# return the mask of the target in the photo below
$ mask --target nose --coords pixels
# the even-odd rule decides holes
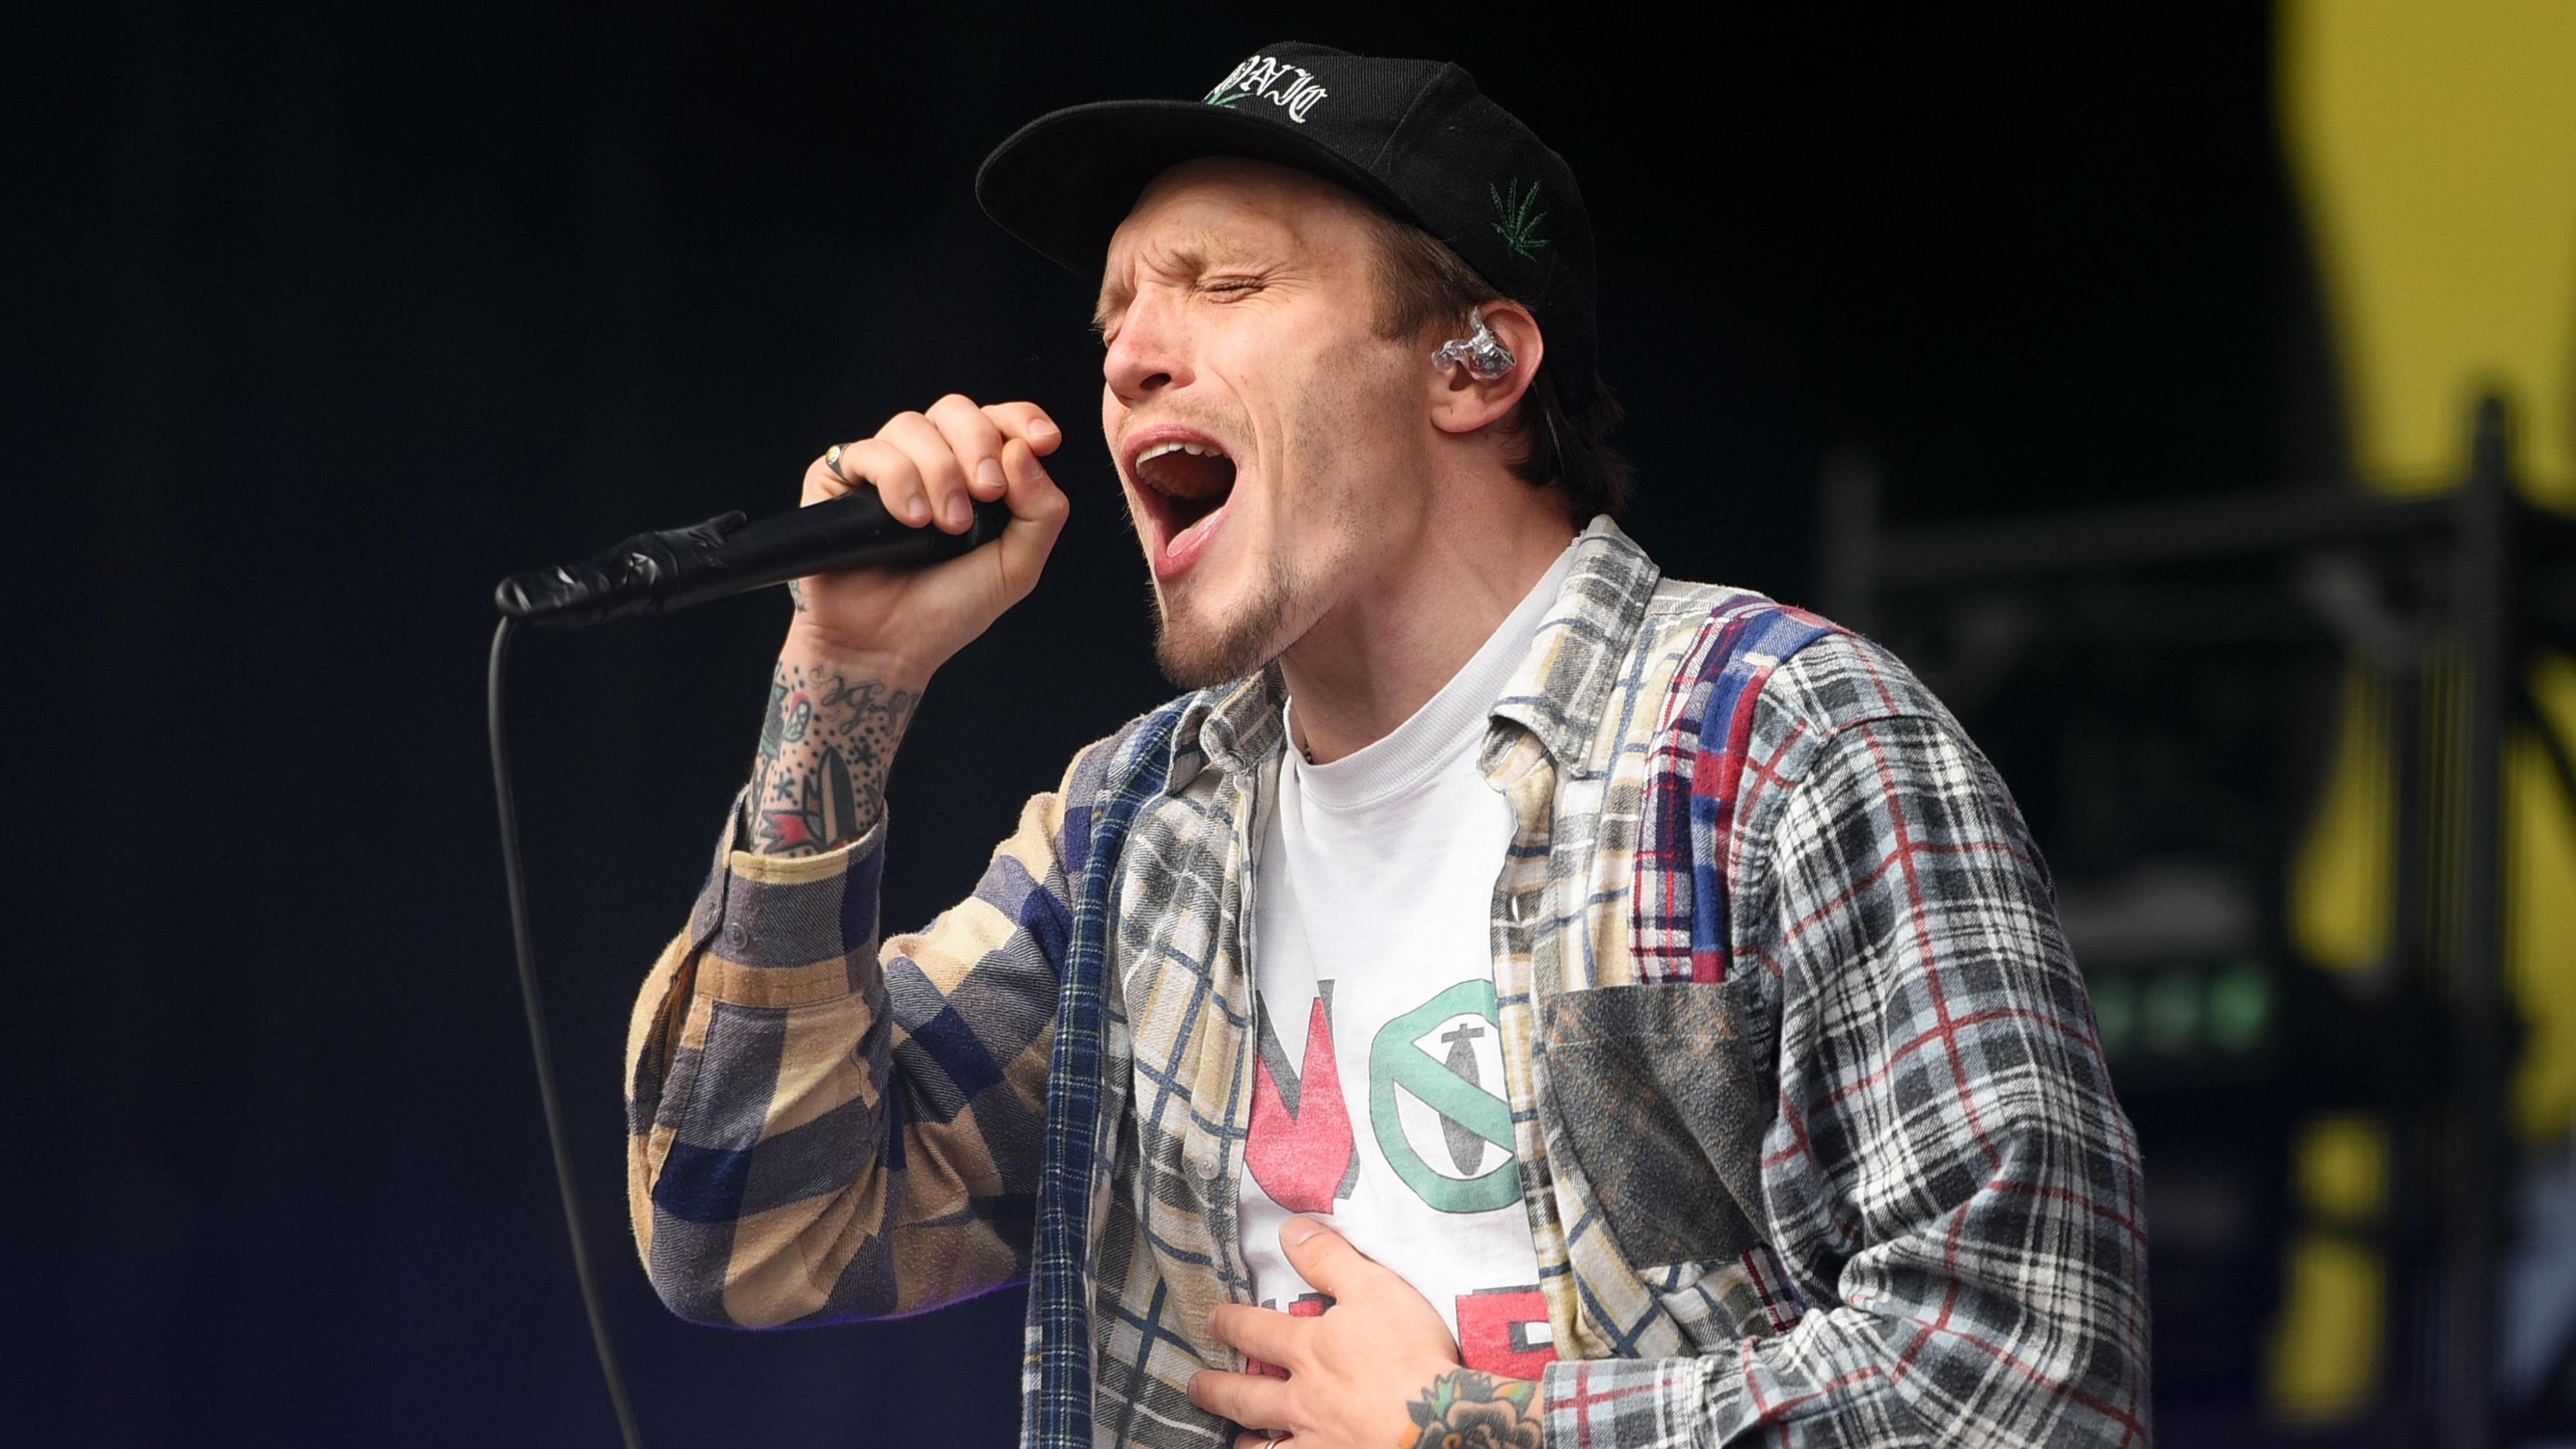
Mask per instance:
[[[1186,386],[1191,379],[1175,309],[1153,287],[1132,301],[1120,319],[1104,360],[1104,377],[1113,394],[1131,408],[1162,391]]]

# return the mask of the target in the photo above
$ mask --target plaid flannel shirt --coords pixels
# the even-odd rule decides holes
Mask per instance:
[[[1670,859],[1674,728],[1726,703],[1725,681],[1703,678],[1719,610],[1755,596],[1666,579],[1626,536],[1600,518],[1492,719],[1479,762],[1517,820],[1491,917],[1506,1073],[1525,1198],[1558,1353],[1541,1386],[1548,1445],[2146,1443],[2147,1337],[2139,1166],[2038,855],[2000,780],[1939,703],[1883,650],[1835,630],[1761,670],[1728,720],[1742,774],[1725,806],[1721,966],[1688,943],[1690,862]],[[915,1312],[1028,1277],[1046,1139],[1049,1065],[1067,1044],[1098,1055],[1097,1141],[1075,1263],[1096,1443],[1201,1449],[1227,1441],[1182,1392],[1195,1369],[1242,1365],[1206,1328],[1217,1303],[1251,1300],[1236,1214],[1254,1059],[1249,932],[1259,766],[1283,744],[1275,677],[1198,693],[1081,752],[1056,791],[1034,797],[969,898],[918,933],[878,941],[876,897],[885,826],[840,852],[791,860],[722,850],[687,927],[659,959],[638,998],[629,1040],[630,1210],[649,1276],[674,1311],[703,1322],[762,1327]],[[1098,951],[1099,1030],[1064,1044],[1055,1028],[1084,869],[1114,887],[1114,921]],[[1141,775],[1122,849],[1089,861],[1093,815]],[[1032,1294],[1030,1382],[1037,1383],[1040,1298]]]

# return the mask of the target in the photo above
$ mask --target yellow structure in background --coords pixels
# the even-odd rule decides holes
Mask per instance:
[[[2534,500],[2576,509],[2576,4],[2566,0],[2279,0],[2277,57],[2280,130],[2319,266],[2356,470],[2366,487],[2399,494],[2455,488],[2464,470],[2470,402],[2481,390],[2500,390],[2512,409],[2515,475]],[[2361,1235],[2386,1193],[2353,1180],[2387,1170],[2384,1125],[2339,1116],[2310,1124],[2293,1151],[2306,1221],[2291,1244],[2288,1294],[2269,1371],[2274,1406],[2293,1419],[2336,1419],[2366,1406],[2378,1382],[2385,1268]],[[2576,1112],[2576,822],[2532,743],[2510,744],[2505,762],[2509,988],[2530,1030],[2513,1088],[2513,1118],[2526,1139],[2566,1133]],[[2349,697],[2326,796],[2293,872],[2291,920],[2300,948],[2319,965],[2363,972],[2383,960],[2390,945],[2394,810],[2388,738],[2358,682]],[[2537,671],[2532,685],[2565,737],[2576,738],[2576,666],[2559,660]]]
[[[2273,1405],[2294,1418],[2332,1418],[2361,1406],[2378,1377],[2386,1309],[2386,1267],[2372,1237],[2382,1223],[2389,1185],[2387,1132],[2381,1122],[2362,1114],[2333,1114],[2309,1123],[2294,1150],[2292,1181],[2306,1217],[2289,1253],[2289,1280],[2269,1374]]]

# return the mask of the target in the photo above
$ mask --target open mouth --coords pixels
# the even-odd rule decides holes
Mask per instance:
[[[1184,552],[1183,541],[1224,508],[1236,480],[1236,463],[1211,441],[1171,439],[1152,444],[1138,453],[1132,467],[1142,505],[1155,522],[1163,549],[1174,556]]]

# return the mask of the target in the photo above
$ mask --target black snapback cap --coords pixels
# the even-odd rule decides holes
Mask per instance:
[[[1527,127],[1480,92],[1464,68],[1444,62],[1359,56],[1317,45],[1282,41],[1242,61],[1199,100],[1115,100],[1057,110],[1022,127],[985,158],[976,180],[977,198],[994,221],[1053,261],[1095,281],[1102,272],[1111,235],[1152,178],[1178,162],[1206,156],[1241,156],[1302,170],[1344,186],[1445,242],[1499,292],[1529,307],[1546,337],[1546,363],[1564,397],[1587,384],[1596,366],[1595,259],[1589,216],[1570,168]]]

